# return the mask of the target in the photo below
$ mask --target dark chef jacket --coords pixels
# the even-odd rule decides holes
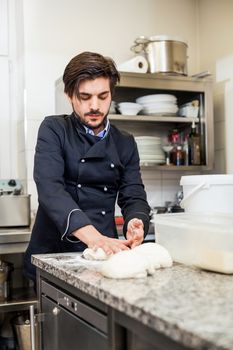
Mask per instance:
[[[143,220],[145,235],[149,226],[149,208],[141,178],[139,166],[139,157],[136,144],[133,136],[119,130],[112,124],[106,137],[102,139],[96,136],[87,134],[84,128],[75,115],[71,115],[51,116],[45,118],[39,129],[35,158],[34,173],[34,178],[37,186],[39,206],[29,245],[25,255],[25,266],[26,274],[34,280],[35,270],[31,263],[31,254],[43,253],[56,253],[72,251],[81,251],[86,248],[85,244],[71,235],[73,231],[89,224],[94,225],[97,230],[108,237],[118,237],[114,219],[116,197],[124,217],[125,223],[122,231],[126,234],[128,221],[135,217]]]

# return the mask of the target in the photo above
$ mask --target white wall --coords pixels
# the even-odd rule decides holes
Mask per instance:
[[[28,135],[27,145],[28,183],[28,191],[33,194],[31,207],[36,208],[36,191],[32,176],[34,150],[38,126],[45,115],[54,114],[55,108],[54,83],[63,73],[64,67],[73,56],[85,50],[96,51],[112,57],[118,64],[133,56],[130,49],[136,37],[140,35],[156,35],[163,34],[181,36],[189,43],[188,56],[188,70],[190,75],[199,71],[198,62],[197,15],[197,0],[121,0],[115,1],[103,0],[86,2],[79,0],[23,0],[24,8],[25,63],[25,81],[27,100],[26,108]],[[180,175],[165,175],[165,179],[161,174],[151,173],[145,175],[147,188],[156,190],[157,195],[152,195],[154,204],[159,205],[163,204],[165,200],[174,200],[174,194],[179,188],[178,184]]]
[[[232,131],[233,105],[232,100],[233,72],[232,68],[233,56],[233,0],[199,0],[198,5],[198,10],[200,46],[200,70],[209,70],[213,73],[214,87],[214,106],[215,128],[215,159],[216,161],[215,172],[220,173],[233,173],[233,159],[231,155],[233,146]],[[226,83],[223,82],[225,79]]]
[[[20,10],[22,7],[22,0],[0,0],[0,88],[0,108],[1,112],[0,123],[1,136],[0,141],[0,178],[19,178],[24,181],[26,180],[26,175],[24,135],[23,121],[24,115],[23,92],[24,87],[23,80],[23,65],[22,61],[23,57],[23,18]]]

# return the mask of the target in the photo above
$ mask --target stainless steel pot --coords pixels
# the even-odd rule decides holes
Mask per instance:
[[[130,49],[136,53],[144,53],[148,61],[150,73],[166,73],[182,75],[187,75],[187,52],[188,44],[176,37],[162,36],[157,36],[147,37],[141,36],[135,40],[135,45]]]

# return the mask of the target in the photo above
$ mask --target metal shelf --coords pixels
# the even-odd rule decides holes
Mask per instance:
[[[154,168],[158,170],[165,171],[203,171],[208,170],[208,167],[205,165],[189,165],[191,166],[184,165],[180,166],[172,165],[172,164],[170,165],[150,163],[140,163],[141,168],[146,169]]]
[[[128,116],[130,115],[113,114],[109,114],[109,119],[115,121],[130,121],[147,122],[151,122],[158,123],[156,122],[182,123],[192,123],[193,121],[197,122],[200,120],[197,118],[183,117],[179,117],[175,115],[155,115],[151,116],[145,115],[136,115]]]
[[[0,311],[3,312],[15,311],[28,310],[30,305],[32,305],[37,306],[38,302],[36,295],[36,294],[33,288],[27,288],[29,289],[23,288],[19,288],[17,289],[13,289],[11,299],[6,301],[0,301]]]

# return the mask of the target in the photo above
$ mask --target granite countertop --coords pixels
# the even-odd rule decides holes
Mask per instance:
[[[170,338],[192,349],[209,349],[214,350],[233,349],[233,276],[209,272],[175,263],[173,267],[157,270],[155,274],[146,278],[136,279],[117,280],[104,278],[98,271],[99,264],[89,263],[84,265],[78,253],[38,255],[33,257],[33,263],[41,269],[73,286],[114,308],[158,331]]]

